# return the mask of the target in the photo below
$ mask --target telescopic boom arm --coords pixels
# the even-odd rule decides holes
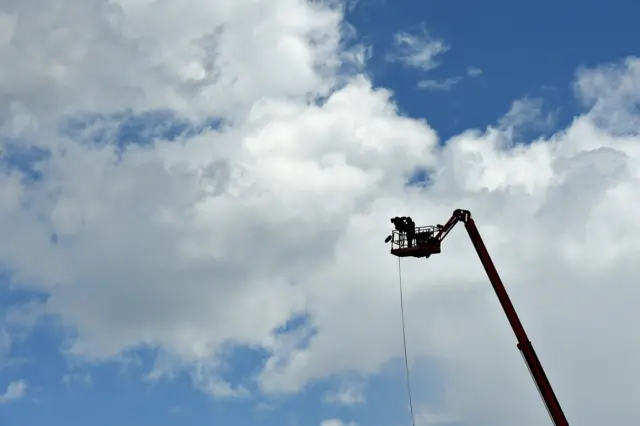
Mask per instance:
[[[551,418],[555,426],[568,426],[568,422],[562,410],[558,400],[530,341],[493,263],[469,211],[459,209],[454,211],[450,220],[443,226],[437,226],[438,232],[435,236],[438,244],[438,252],[440,243],[458,222],[463,222],[470,238],[490,281],[518,341],[517,347],[521,352]]]

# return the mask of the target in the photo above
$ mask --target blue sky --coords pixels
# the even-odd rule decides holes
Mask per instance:
[[[482,128],[494,123],[508,111],[513,101],[524,97],[544,99],[546,108],[558,114],[558,126],[563,125],[580,111],[571,87],[577,68],[583,66],[591,67],[637,54],[637,29],[634,25],[634,4],[624,0],[572,2],[556,2],[549,0],[526,4],[507,1],[492,0],[485,2],[434,1],[400,1],[391,6],[388,2],[372,2],[355,10],[350,20],[362,34],[371,37],[380,52],[389,48],[393,33],[424,26],[432,37],[444,40],[451,48],[441,56],[441,66],[431,71],[428,78],[444,79],[465,74],[467,67],[476,67],[484,71],[478,79],[467,79],[449,91],[424,92],[415,89],[415,83],[425,78],[423,71],[388,65],[382,55],[375,56],[369,64],[375,83],[393,89],[400,105],[409,115],[426,118],[444,140],[468,128]]]
[[[640,54],[637,42],[640,34],[637,24],[640,4],[622,0],[567,2],[543,0],[537,2],[433,0],[362,1],[345,17],[358,31],[358,40],[372,46],[372,55],[367,62],[367,71],[375,86],[391,89],[401,110],[411,117],[424,118],[437,132],[442,142],[470,128],[485,128],[498,122],[518,99],[542,100],[543,113],[554,115],[553,127],[529,130],[528,138],[566,126],[582,109],[574,97],[572,83],[579,67],[590,67]],[[322,380],[309,386],[297,395],[280,398],[260,396],[251,380],[267,358],[263,352],[244,348],[235,349],[223,374],[232,382],[245,384],[255,395],[249,399],[217,400],[194,388],[188,373],[182,373],[172,380],[149,381],[144,379],[156,356],[154,351],[132,351],[125,362],[114,361],[99,365],[84,363],[62,354],[71,332],[53,318],[42,319],[31,329],[10,328],[12,344],[0,374],[0,391],[13,382],[24,380],[27,386],[24,396],[0,404],[0,424],[11,426],[64,425],[123,426],[154,425],[158,426],[219,424],[304,426],[320,424],[325,419],[338,418],[361,425],[399,426],[409,424],[403,366],[400,360],[390,362],[382,373],[363,379],[366,404],[343,407],[323,402],[325,393],[343,383],[341,378]],[[111,134],[120,144],[143,143],[151,136],[171,138],[189,123],[174,119],[173,112],[161,112],[137,116],[99,116],[98,121],[118,121],[119,130]],[[433,40],[440,40],[450,48],[437,56],[440,65],[428,71],[412,68],[388,58],[394,51],[394,34],[403,32],[422,34],[426,31]],[[436,404],[443,397],[440,369],[445,368],[436,361],[425,360],[413,371],[416,398]],[[5,310],[29,300],[46,297],[12,289],[5,274],[0,289],[0,309]],[[458,77],[463,77],[446,91],[418,87],[419,82],[429,80],[443,81]],[[59,127],[72,137],[81,125],[66,122]],[[174,123],[158,131],[158,121],[164,118]],[[20,156],[11,160],[17,165],[29,162]],[[469,76],[469,68],[481,70],[479,75]],[[208,126],[193,126],[195,134]],[[97,132],[94,142],[99,142],[104,133]]]

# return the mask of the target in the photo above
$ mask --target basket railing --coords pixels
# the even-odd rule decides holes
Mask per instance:
[[[433,238],[434,238],[438,230],[436,226],[425,226],[421,227],[415,227],[415,233],[413,237],[412,246],[418,246],[426,243]],[[391,244],[392,242],[392,249],[396,250],[399,249],[404,249],[409,247],[407,235],[406,233],[397,230],[393,230]]]

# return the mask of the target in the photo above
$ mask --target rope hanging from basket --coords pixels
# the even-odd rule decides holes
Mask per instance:
[[[399,285],[400,305],[403,343],[404,355],[404,360],[406,376],[407,389],[409,404],[410,411],[411,421],[412,426],[415,426],[415,418],[412,399],[412,393],[411,386],[409,365],[407,351],[407,344],[406,333],[405,318],[403,289],[402,282],[401,259],[402,258],[398,257],[398,267]]]

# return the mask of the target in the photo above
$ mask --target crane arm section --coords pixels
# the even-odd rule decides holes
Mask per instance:
[[[517,339],[517,346],[521,353],[536,385],[551,418],[555,426],[568,426],[568,422],[561,408],[560,404],[532,345],[517,314],[491,258],[469,211],[457,209],[449,220],[444,226],[438,226],[439,231],[435,237],[440,243],[459,221],[463,223],[475,249]]]

